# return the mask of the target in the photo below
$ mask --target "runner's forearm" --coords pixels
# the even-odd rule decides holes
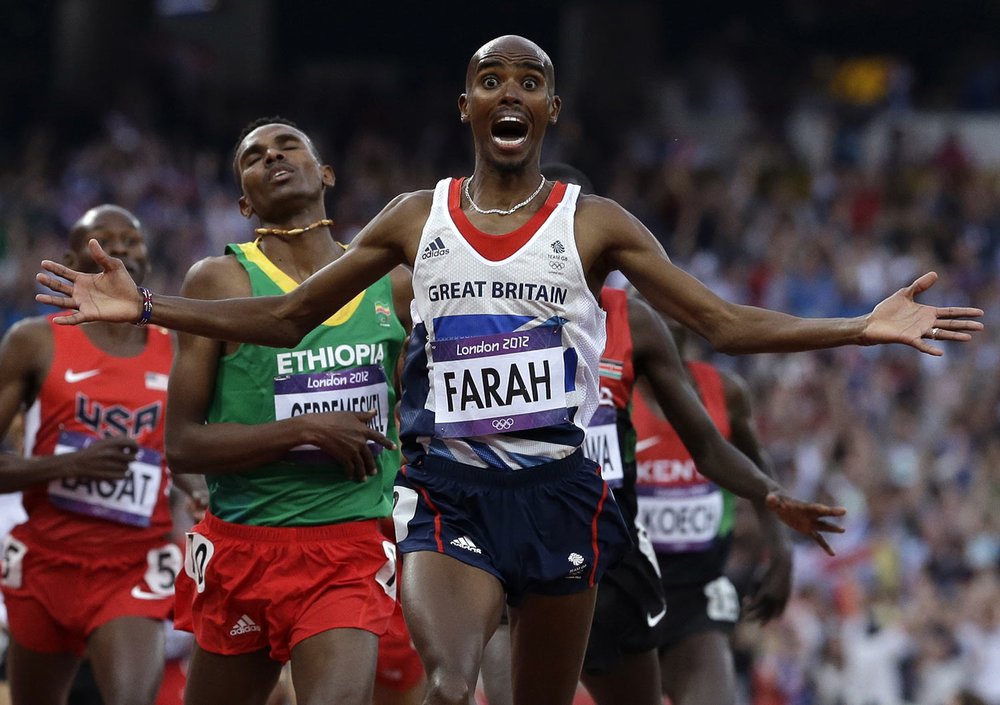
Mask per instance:
[[[229,423],[194,424],[182,433],[168,438],[167,447],[168,464],[172,471],[179,474],[192,473],[209,475],[234,473],[282,460],[290,449],[308,442],[300,424],[293,418],[280,421],[256,425]]]
[[[74,476],[73,468],[74,464],[70,455],[59,456],[49,455],[27,458],[9,453],[1,453],[0,458],[0,493],[6,493],[20,491],[39,484]]]
[[[781,486],[757,467],[743,454],[730,444],[722,440],[720,435],[720,443],[703,444],[697,449],[694,444],[689,444],[687,439],[682,439],[688,446],[699,472],[733,494],[761,504],[770,492],[782,492]]]
[[[312,327],[297,321],[287,314],[283,305],[288,298],[281,296],[207,300],[170,296],[154,295],[150,322],[171,329],[220,340],[265,345],[276,347],[293,347]]]

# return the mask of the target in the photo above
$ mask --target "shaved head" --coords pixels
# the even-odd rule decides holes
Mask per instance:
[[[107,218],[117,216],[129,222],[137,231],[141,231],[141,224],[137,217],[125,208],[111,204],[103,204],[90,209],[79,218],[69,231],[69,246],[75,249],[81,245],[93,230]]]
[[[470,89],[473,77],[483,63],[492,60],[501,60],[519,63],[526,62],[536,62],[541,65],[550,96],[554,94],[555,88],[554,66],[548,54],[540,47],[532,41],[517,35],[505,35],[491,40],[478,49],[471,58],[467,67],[466,82],[466,92]]]

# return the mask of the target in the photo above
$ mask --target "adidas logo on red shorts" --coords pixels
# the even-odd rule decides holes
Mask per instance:
[[[230,630],[230,636],[236,636],[252,632],[261,632],[261,627],[257,624],[248,616],[244,614]]]

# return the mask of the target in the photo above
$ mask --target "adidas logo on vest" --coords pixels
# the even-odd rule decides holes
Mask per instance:
[[[421,260],[426,260],[431,258],[443,256],[449,254],[450,250],[445,245],[441,237],[437,237],[425,247],[421,255]]]

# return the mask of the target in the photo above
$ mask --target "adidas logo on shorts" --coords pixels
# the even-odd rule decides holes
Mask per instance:
[[[261,627],[257,624],[248,616],[245,613],[230,630],[230,636],[236,636],[253,632],[261,632]]]
[[[450,250],[445,245],[443,241],[440,237],[437,237],[425,247],[421,255],[421,260],[426,260],[431,258],[443,256],[449,254]]]
[[[465,549],[478,554],[482,553],[481,549],[467,537],[462,536],[449,542],[454,546]]]

